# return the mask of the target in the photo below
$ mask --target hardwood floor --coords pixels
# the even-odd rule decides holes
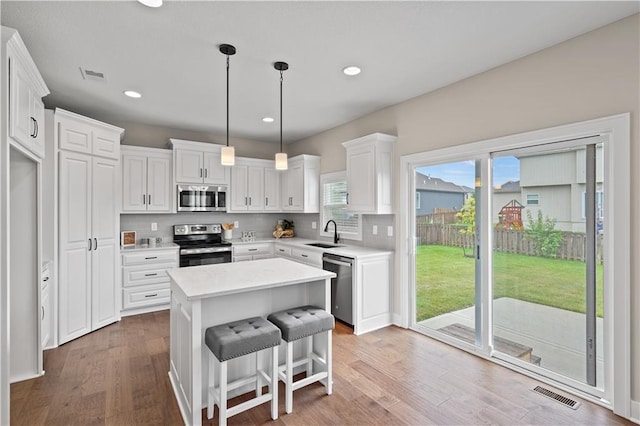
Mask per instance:
[[[316,383],[294,393],[294,413],[287,415],[284,411],[284,398],[280,398],[280,417],[275,423],[270,420],[269,403],[229,419],[229,424],[335,425],[340,424],[360,425],[495,424],[580,424],[632,424],[603,408],[585,401],[576,411],[530,391],[539,382],[411,331],[391,327],[357,337],[344,325],[338,324],[334,334],[334,395],[326,396],[322,385]],[[92,424],[131,425],[147,424],[162,425],[183,424],[168,378],[169,311],[154,313],[124,318],[119,322],[45,353],[44,364],[46,373],[43,377],[11,385],[11,423],[15,425],[88,425]],[[206,410],[203,410],[203,424],[207,424]],[[240,397],[231,401],[231,405],[241,401]],[[279,391],[284,395],[281,382]],[[216,416],[211,424],[217,424]]]

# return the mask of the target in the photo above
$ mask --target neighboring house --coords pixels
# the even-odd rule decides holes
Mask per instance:
[[[434,213],[435,209],[456,210],[456,211],[461,209],[466,199],[473,194],[474,190],[468,187],[459,185],[417,172],[416,173],[416,215],[425,215]]]
[[[532,217],[536,217],[538,209],[542,211],[544,217],[549,217],[556,220],[556,229],[564,231],[577,232],[585,232],[585,202],[586,198],[585,175],[585,149],[572,151],[558,152],[549,154],[520,157],[520,181],[510,181],[494,189],[493,196],[493,222],[498,223],[498,213],[503,206],[513,199],[525,206],[521,213],[524,226],[528,226],[527,211],[531,212]],[[599,147],[596,152],[596,196],[597,220],[604,217],[603,204],[602,151]]]

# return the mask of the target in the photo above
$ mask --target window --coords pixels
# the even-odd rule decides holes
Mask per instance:
[[[527,194],[526,199],[526,204],[529,205],[539,205],[539,194],[535,193],[537,194]]]
[[[419,210],[421,208],[420,205],[420,192],[416,191],[416,198],[415,202],[416,210]]]
[[[362,221],[361,216],[347,211],[347,193],[346,172],[337,172],[326,174],[321,176],[321,197],[322,203],[320,236],[333,237],[333,228],[331,225],[329,232],[324,232],[324,227],[328,220],[334,220],[337,225],[337,230],[341,238],[356,240],[362,240]]]
[[[603,191],[596,191],[596,220],[600,220],[604,218],[604,202]],[[582,210],[581,215],[582,219],[586,219],[586,191],[582,191]]]

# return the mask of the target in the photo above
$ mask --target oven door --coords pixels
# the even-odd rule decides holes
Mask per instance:
[[[177,186],[177,210],[180,211],[204,212],[211,211],[216,211],[217,187],[201,186]]]
[[[225,263],[230,263],[232,260],[231,247],[226,247],[222,248],[205,248],[183,249],[180,250],[180,267],[198,266]]]

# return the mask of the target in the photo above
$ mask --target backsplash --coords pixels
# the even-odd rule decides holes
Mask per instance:
[[[362,246],[386,250],[395,250],[395,215],[363,215],[363,237],[362,241],[344,239],[342,242],[351,245]],[[320,230],[324,227],[324,223],[320,223],[320,214],[288,214],[283,217],[294,221],[295,229],[295,235],[298,237],[323,241],[331,242],[331,238],[319,236]],[[393,231],[393,236],[387,236],[387,230],[390,225]],[[372,231],[374,224],[378,229],[378,233],[374,236]],[[312,222],[316,222],[316,229],[312,229]]]
[[[121,214],[120,219],[121,231],[136,231],[136,239],[146,238],[161,237],[165,243],[173,241],[173,226],[183,224],[233,223],[235,221],[239,221],[239,227],[233,230],[233,238],[241,238],[242,231],[253,231],[255,238],[261,238],[272,237],[272,233],[279,219],[286,218],[284,213],[277,214],[275,213],[237,214],[207,212],[198,213],[158,214]],[[157,231],[151,231],[151,223],[157,223]]]
[[[255,238],[265,238],[272,237],[272,233],[279,219],[294,220],[295,234],[298,237],[330,242],[331,238],[320,237],[319,233],[324,224],[320,223],[320,214],[264,213],[246,214],[218,213],[212,212],[207,213],[150,214],[121,214],[120,223],[121,231],[136,231],[136,239],[160,237],[165,242],[171,242],[173,238],[173,226],[183,224],[231,223],[238,221],[240,227],[233,229],[233,238],[240,238],[243,231],[253,231]],[[395,250],[395,215],[363,215],[363,241],[345,239],[342,243],[359,246],[363,246],[385,250]],[[387,236],[387,229],[390,225],[393,229],[394,237]],[[372,229],[375,224],[378,228],[378,234],[373,236]],[[151,231],[151,223],[157,223],[157,231]],[[316,229],[312,229],[312,222],[316,222]]]

